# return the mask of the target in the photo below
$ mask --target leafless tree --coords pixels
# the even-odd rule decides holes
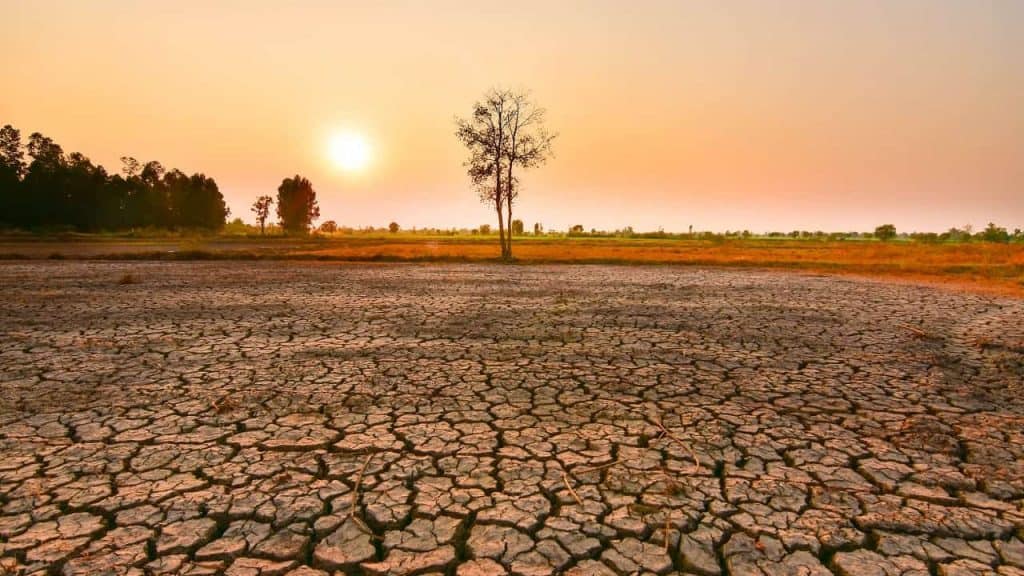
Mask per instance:
[[[555,136],[547,132],[543,125],[546,111],[530,101],[528,92],[516,92],[506,89],[495,88],[488,91],[482,100],[477,102],[470,118],[456,118],[456,135],[469,151],[469,157],[465,164],[468,174],[482,201],[494,207],[498,216],[501,257],[505,260],[511,259],[511,239],[512,211],[518,192],[518,181],[514,171],[519,168],[525,169],[540,165],[550,156],[551,143]]]
[[[506,216],[508,224],[509,236],[507,244],[508,257],[511,258],[511,245],[513,217],[513,205],[518,196],[518,180],[513,171],[520,168],[524,170],[539,166],[545,163],[552,154],[552,143],[558,134],[549,132],[545,125],[546,110],[532,101],[528,91],[507,92],[509,102],[508,106],[509,112],[508,142],[504,152],[504,168],[508,171],[505,180],[507,189],[504,195],[507,209]]]

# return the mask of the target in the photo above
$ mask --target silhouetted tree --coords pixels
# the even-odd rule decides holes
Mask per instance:
[[[979,234],[982,240],[986,242],[1004,243],[1008,243],[1010,239],[1010,235],[1005,228],[997,226],[993,223],[990,222],[986,228]]]
[[[75,226],[78,230],[92,231],[100,228],[100,213],[98,209],[106,192],[108,176],[104,168],[93,164],[88,158],[76,152],[68,155],[64,168],[63,187],[58,205],[51,207],[57,213],[56,224]]]
[[[336,222],[333,220],[329,220],[322,223],[319,227],[319,231],[325,233],[331,234],[337,232],[338,227]]]
[[[19,203],[21,208],[20,223],[26,227],[61,224],[62,217],[66,215],[66,210],[62,210],[66,171],[63,149],[51,139],[37,132],[30,135],[27,148],[31,160],[22,184]]]
[[[890,224],[885,224],[880,226],[876,227],[874,234],[876,238],[883,241],[887,241],[892,239],[896,237],[896,229],[894,225]]]
[[[177,170],[173,170],[164,176],[164,187],[169,203],[168,211],[171,226],[214,230],[222,228],[230,211],[226,205],[215,181],[202,174],[194,174],[189,177]]]
[[[293,233],[307,233],[313,221],[319,217],[319,209],[315,192],[309,180],[298,175],[293,178],[286,178],[278,188],[277,207],[277,214],[285,231]]]
[[[391,222],[388,227],[390,233],[394,234],[398,232],[400,229],[400,225],[396,222]]]
[[[469,158],[464,165],[483,202],[494,205],[499,221],[499,239],[502,259],[511,259],[511,231],[512,209],[518,193],[516,169],[536,166],[544,162],[549,155],[554,135],[547,133],[543,126],[545,111],[529,100],[528,93],[495,88],[488,91],[482,100],[475,103],[472,115],[467,118],[456,118],[456,136],[469,150]]]
[[[569,231],[570,234],[581,234],[584,232],[584,228],[581,224],[577,224],[572,226]]]
[[[456,136],[466,147],[470,156],[464,164],[467,168],[467,172],[482,202],[493,205],[498,217],[501,257],[506,260],[510,255],[505,237],[505,222],[504,218],[505,202],[504,195],[507,189],[503,181],[504,173],[502,165],[508,143],[509,113],[509,94],[505,91],[493,89],[485,94],[484,99],[475,103],[470,118],[456,118]]]
[[[522,221],[519,222],[519,232],[514,232],[512,224],[513,205],[518,196],[518,180],[513,170],[520,169],[526,170],[544,164],[552,153],[552,143],[557,135],[547,131],[545,124],[546,110],[531,100],[527,91],[521,92],[507,92],[509,112],[508,142],[504,149],[504,162],[507,173],[505,182],[508,189],[504,195],[507,209],[506,216],[510,232],[507,245],[508,257],[512,256],[511,238],[513,234],[522,235]]]
[[[274,200],[269,196],[265,195],[259,197],[254,203],[251,208],[251,211],[255,212],[257,221],[259,223],[261,236],[265,234],[265,223],[269,215],[270,207]]]
[[[158,227],[167,227],[170,223],[170,204],[163,177],[166,171],[159,161],[149,161],[143,167],[139,176],[142,185],[139,201],[139,216],[143,226]]]
[[[511,221],[510,226],[511,234],[520,236],[524,234],[524,224],[522,220],[517,219]]]
[[[133,158],[122,157],[124,175],[109,175],[103,167],[92,162],[83,154],[75,152],[65,155],[62,148],[51,139],[38,133],[31,134],[26,146],[31,162],[25,167],[18,131],[8,126],[0,130],[0,218],[4,223],[27,227],[46,226],[65,226],[87,231],[142,226],[193,227],[214,229],[222,227],[228,210],[214,180],[198,173],[190,177],[177,170],[166,172],[159,162],[150,162],[143,166]]]
[[[19,197],[21,181],[26,169],[19,131],[10,125],[5,125],[0,131],[0,225],[19,225]]]
[[[138,176],[141,171],[141,165],[136,158],[128,156],[124,156],[120,158],[123,166],[122,169],[125,178],[131,178],[135,176]]]
[[[533,231],[534,235],[539,235],[543,233],[543,225],[538,222],[534,224]]]

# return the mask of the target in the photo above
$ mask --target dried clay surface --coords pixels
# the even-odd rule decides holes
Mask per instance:
[[[584,576],[658,574],[957,576],[973,574],[1024,575],[1024,302],[885,283],[772,272],[626,266],[332,265],[273,262],[137,263],[41,262],[0,265],[0,574],[456,575]]]

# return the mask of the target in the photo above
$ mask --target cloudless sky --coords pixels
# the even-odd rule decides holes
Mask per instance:
[[[273,194],[282,178],[297,173],[310,177],[320,198],[322,217],[347,225],[472,226],[493,221],[492,212],[475,199],[463,171],[464,152],[454,137],[453,116],[470,112],[473,101],[491,85],[527,88],[549,111],[550,127],[560,133],[553,162],[524,176],[519,215],[528,225],[650,229],[865,230],[889,221],[902,230],[940,230],[969,223],[1024,227],[1024,2],[1016,0],[784,1],[755,0],[419,1],[0,0],[0,124],[11,123],[27,134],[39,131],[117,172],[122,154],[215,177],[234,215],[252,221],[249,205],[261,194]],[[372,164],[361,173],[345,173],[330,162],[327,145],[333,133],[361,132],[373,148]]]

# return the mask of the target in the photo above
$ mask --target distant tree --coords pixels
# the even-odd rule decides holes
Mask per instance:
[[[319,218],[319,209],[314,189],[309,180],[296,174],[295,177],[284,179],[278,189],[277,206],[277,214],[284,230],[291,233],[307,233],[313,221]]]
[[[464,163],[471,181],[477,192],[481,201],[494,207],[498,217],[500,250],[503,260],[509,257],[505,236],[504,218],[506,185],[503,181],[504,173],[502,162],[508,142],[509,106],[507,93],[493,89],[485,94],[484,99],[474,104],[472,114],[467,118],[456,118],[456,136],[468,150],[470,156]]]
[[[512,235],[516,235],[521,236],[524,234],[524,225],[523,220],[517,219],[511,221],[511,225],[510,227]]]
[[[874,232],[875,237],[882,241],[887,241],[896,237],[897,232],[895,226],[891,224],[885,224],[877,227]]]
[[[27,168],[21,144],[20,131],[6,124],[0,131],[0,225],[18,225],[20,218],[19,202],[21,180]]]
[[[102,204],[107,188],[108,176],[104,168],[93,164],[89,159],[82,154],[76,152],[68,155],[63,171],[61,196],[58,204],[52,208],[57,215],[58,224],[72,226],[80,230],[91,231],[99,229],[103,223],[104,217],[98,209]]]
[[[214,179],[198,173],[188,177],[188,185],[184,188],[182,196],[176,203],[179,209],[177,225],[193,228],[198,228],[210,230],[217,230],[222,228],[230,212]]]
[[[525,170],[543,165],[552,154],[552,143],[557,135],[548,131],[545,125],[546,110],[530,99],[529,92],[509,92],[509,117],[508,142],[504,152],[505,168],[507,172],[505,181],[508,188],[505,197],[510,234],[507,242],[508,258],[512,257],[511,238],[513,234],[522,235],[522,222],[519,220],[519,232],[515,232],[512,218],[514,201],[518,198],[519,181],[514,172],[518,169]]]
[[[490,89],[474,106],[472,114],[467,118],[456,118],[456,136],[469,150],[469,159],[464,163],[468,174],[482,201],[493,206],[498,217],[499,239],[502,259],[511,259],[511,212],[518,193],[515,171],[519,167],[525,169],[542,164],[550,154],[550,146],[554,136],[546,132],[543,127],[545,111],[531,102],[527,93],[517,93],[507,89]]]
[[[940,240],[944,241],[957,243],[970,241],[971,237],[971,233],[969,227],[962,229],[954,227],[939,236]]]
[[[479,229],[479,234],[484,235],[490,235],[491,233],[491,226],[488,224],[483,224],[479,226],[478,231]]]
[[[270,212],[270,207],[273,203],[273,198],[269,196],[265,195],[259,197],[254,203],[251,208],[252,212],[256,213],[256,219],[260,227],[260,234],[265,235],[265,224]]]
[[[8,124],[0,128],[0,169],[9,172],[19,179],[23,176],[27,167],[24,160],[24,154],[21,143],[20,131]]]
[[[31,161],[21,185],[18,220],[21,225],[28,227],[43,225],[60,225],[62,219],[67,213],[63,206],[66,171],[66,166],[63,149],[51,139],[37,132],[30,135],[27,148]]]
[[[543,225],[538,222],[534,224],[533,229],[533,234],[536,235],[541,235],[543,232]]]
[[[337,223],[333,220],[329,220],[322,223],[319,227],[319,231],[323,233],[332,234],[337,232],[338,228]]]
[[[64,161],[63,153],[63,149],[51,139],[37,132],[30,135],[29,141],[27,147],[29,156],[33,159],[33,162],[54,169]]]
[[[1010,235],[1005,228],[999,227],[990,222],[986,228],[981,232],[979,234],[982,240],[986,242],[1003,243],[1008,243],[1010,239]]]
[[[582,234],[584,233],[584,229],[583,225],[579,224],[576,225],[573,225],[569,230],[570,235],[571,234]]]
[[[390,233],[394,234],[398,232],[400,228],[399,224],[395,222],[391,222],[388,227]]]
[[[126,178],[131,178],[139,175],[141,171],[141,165],[136,158],[128,156],[124,156],[120,158],[122,165],[122,172]]]
[[[140,186],[135,195],[136,205],[136,221],[137,225],[152,227],[169,227],[173,221],[171,213],[172,209],[166,185],[163,179],[166,170],[159,161],[148,161],[141,169],[137,181]]]

